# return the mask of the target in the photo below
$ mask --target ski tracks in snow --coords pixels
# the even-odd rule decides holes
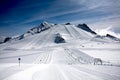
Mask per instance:
[[[74,38],[79,39],[80,37],[80,33],[73,28],[73,26],[65,26],[66,30],[70,35],[71,36]]]
[[[114,76],[109,74],[107,74],[100,72],[92,70],[87,69],[82,67],[77,67],[79,66],[76,67],[72,65],[65,65],[55,64],[51,64],[53,65],[48,65],[50,66],[45,69],[40,71],[35,72],[32,77],[32,80],[119,80],[119,77]]]
[[[120,76],[112,75],[114,74],[104,73],[100,71],[97,71],[89,69],[79,66],[73,66],[72,69],[73,69],[84,72],[85,73],[96,76],[97,77],[102,79],[103,80],[119,80],[120,78]],[[98,80],[97,78],[96,80]],[[88,64],[88,66],[89,66],[89,65]]]
[[[52,51],[49,47],[48,49],[47,47],[46,52],[40,53],[40,54],[37,58],[33,63],[36,64],[46,64],[50,63],[50,62],[52,58]]]
[[[73,79],[78,80],[101,80],[101,79],[95,76],[84,72],[73,68],[72,66],[64,65],[60,66],[58,66],[58,68],[63,75],[64,73],[65,77],[69,78],[66,80],[75,80]],[[68,75],[68,73],[69,73],[69,74]],[[86,76],[87,76],[87,77],[86,78]]]
[[[51,31],[51,29],[48,29],[48,31],[44,31],[44,35],[43,33],[39,34],[36,34],[40,36],[38,37],[37,37],[31,41],[26,45],[23,47],[21,48],[24,49],[30,49],[36,47],[40,47],[43,42],[46,42],[43,40],[46,40],[46,36],[49,36],[49,34]]]

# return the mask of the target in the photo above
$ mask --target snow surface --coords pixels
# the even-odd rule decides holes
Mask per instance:
[[[120,43],[111,41],[111,40],[92,38],[96,35],[94,35],[79,28],[75,27],[75,25],[67,25],[59,24],[53,26],[46,30],[41,32],[41,33],[29,36],[23,39],[9,42],[2,44],[0,44],[0,80],[120,80],[120,53],[119,55],[120,49]],[[55,37],[58,32],[63,38],[64,38],[66,42],[64,43],[56,44],[54,41]],[[103,61],[103,65],[93,65],[94,61],[94,58],[101,58]],[[21,58],[20,65],[18,60],[19,56]]]
[[[6,37],[4,36],[0,36],[0,43],[3,43]]]

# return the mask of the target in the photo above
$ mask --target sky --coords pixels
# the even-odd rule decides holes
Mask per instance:
[[[103,34],[108,32],[113,33],[119,37],[118,35],[120,34],[120,0],[0,0],[0,36],[11,36],[18,35],[22,34],[31,28],[40,24],[41,22],[46,21],[52,23],[63,23],[70,22],[73,24],[85,23],[89,25],[88,26],[100,34],[102,33]]]

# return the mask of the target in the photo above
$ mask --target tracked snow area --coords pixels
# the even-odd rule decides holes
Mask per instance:
[[[120,80],[120,53],[119,55],[120,49],[120,43],[107,41],[103,40],[99,40],[93,39],[93,35],[78,28],[73,25],[59,25],[61,24],[53,26],[49,29],[42,32],[38,34],[33,35],[21,40],[8,42],[3,44],[0,44],[0,80]],[[55,36],[58,33],[64,38],[66,42],[64,43],[57,44],[54,42]],[[101,58],[103,61],[103,65],[94,65],[94,58]],[[21,58],[21,62],[19,67],[18,59],[19,57]]]

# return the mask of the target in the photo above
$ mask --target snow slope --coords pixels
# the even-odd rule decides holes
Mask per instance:
[[[6,37],[4,36],[0,36],[0,44],[3,43]]]
[[[41,32],[40,33],[28,36],[20,40],[12,41],[2,44],[0,44],[0,80],[119,80],[120,78],[120,66],[119,68],[120,62],[120,54],[119,56],[120,48],[120,43],[109,40],[109,41],[105,39],[94,38],[95,35],[94,35],[79,28],[74,25],[70,24],[68,25],[60,24],[56,24],[58,25],[53,25],[48,29]],[[54,42],[56,34],[58,34],[58,33],[65,39],[65,43],[60,43],[58,44]],[[93,65],[94,61],[94,58],[101,58],[103,62],[103,65]],[[21,58],[21,62],[20,67],[18,61],[19,56]]]

